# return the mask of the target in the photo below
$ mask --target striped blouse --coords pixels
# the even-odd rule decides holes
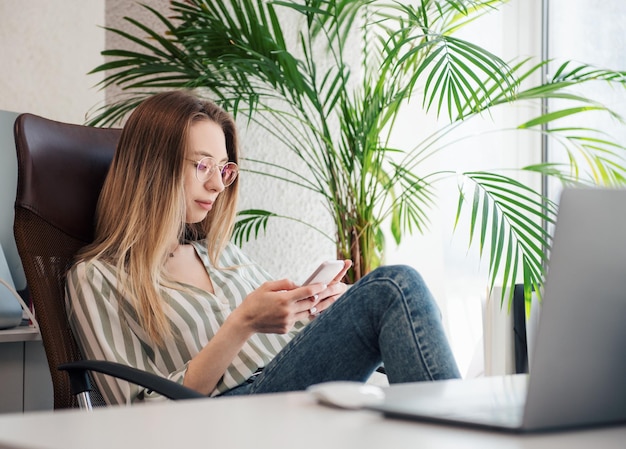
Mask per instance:
[[[227,269],[217,269],[210,263],[204,242],[193,242],[193,246],[206,267],[214,287],[215,294],[184,284],[181,289],[161,287],[164,310],[174,334],[162,347],[153,344],[139,324],[136,313],[129,299],[121,294],[118,287],[115,267],[98,259],[76,264],[67,274],[66,303],[71,326],[85,358],[113,361],[148,371],[182,384],[190,360],[208,343],[229,315],[249,293],[271,278],[268,273],[252,261],[235,245],[229,244],[220,257],[218,267],[232,267]],[[211,395],[211,397],[244,383],[257,369],[266,365],[293,337],[304,325],[300,323],[289,333],[284,335],[272,334],[256,334],[251,337],[227,369]],[[111,404],[127,404],[143,399],[163,398],[155,393],[112,377],[95,374],[95,380],[106,401]]]

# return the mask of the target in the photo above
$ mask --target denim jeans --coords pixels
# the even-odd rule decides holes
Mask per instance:
[[[458,378],[459,373],[442,326],[440,312],[421,276],[412,268],[405,266],[384,266],[373,271],[356,283],[329,308],[319,315],[288,344],[277,355],[253,381],[227,391],[222,395],[252,394],[303,390],[311,385],[325,381],[338,380],[366,381],[382,362],[384,366],[390,383],[410,382]]]

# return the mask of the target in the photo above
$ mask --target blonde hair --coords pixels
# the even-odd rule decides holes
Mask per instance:
[[[164,267],[174,238],[206,239],[208,253],[212,263],[216,266],[220,254],[230,239],[235,219],[239,186],[239,177],[219,195],[212,209],[202,222],[186,225],[183,180],[184,163],[188,148],[188,136],[191,125],[198,120],[211,120],[224,130],[228,160],[238,164],[238,143],[235,123],[230,115],[213,103],[199,99],[187,91],[172,91],[155,95],[143,101],[131,114],[123,130],[99,199],[96,214],[96,229],[94,242],[81,252],[78,260],[101,258],[116,266],[119,283],[124,294],[130,297],[141,325],[152,340],[161,345],[166,337],[171,335],[171,327],[165,315],[159,289],[168,283],[164,275]]]

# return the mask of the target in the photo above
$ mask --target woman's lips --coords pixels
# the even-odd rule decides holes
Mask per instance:
[[[196,203],[202,208],[208,211],[209,210],[211,210],[213,202],[211,201],[203,201],[197,200]]]

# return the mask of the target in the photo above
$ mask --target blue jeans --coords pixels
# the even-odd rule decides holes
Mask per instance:
[[[329,308],[318,316],[289,343],[265,368],[253,381],[227,391],[223,395],[252,394],[304,390],[311,385],[325,381],[338,380],[364,381],[383,363],[390,383],[412,382],[456,378],[460,375],[442,326],[440,312],[421,276],[412,268],[405,266],[384,266],[375,270],[356,283]]]

